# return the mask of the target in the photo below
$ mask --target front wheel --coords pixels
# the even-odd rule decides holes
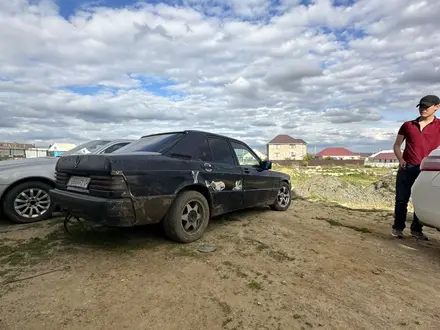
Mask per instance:
[[[11,189],[5,196],[3,202],[3,207],[5,215],[13,222],[23,224],[36,222],[45,220],[51,217],[55,206],[50,197],[49,192],[52,188],[51,186],[45,183],[37,181],[27,181],[19,184]]]
[[[289,207],[291,203],[291,191],[290,187],[286,182],[282,182],[276,198],[274,204],[270,205],[271,209],[278,211],[286,211]]]
[[[184,191],[178,195],[166,215],[163,221],[163,227],[167,236],[171,239],[181,243],[189,243],[200,239],[209,223],[210,215],[209,205],[205,197],[200,193],[196,191]]]

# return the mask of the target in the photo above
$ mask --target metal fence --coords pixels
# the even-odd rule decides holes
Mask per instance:
[[[335,166],[339,166],[356,165],[360,166],[364,165],[364,160],[342,160],[330,159],[332,160],[326,159],[313,159],[308,161],[302,160],[273,160],[272,162],[281,166]]]
[[[48,152],[47,149],[37,148],[24,149],[12,148],[1,148],[0,151],[0,160],[5,160],[16,159],[27,158],[44,157],[48,156]]]

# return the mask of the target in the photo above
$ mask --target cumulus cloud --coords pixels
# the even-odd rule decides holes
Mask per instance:
[[[294,89],[301,86],[302,80],[304,78],[319,76],[322,74],[321,68],[319,67],[318,63],[312,63],[307,61],[303,59],[303,60],[278,61],[274,63],[268,68],[268,72],[264,78],[266,84],[274,87],[278,87],[285,91],[296,90]]]
[[[415,105],[423,94],[440,93],[440,22],[437,18],[440,6],[437,1],[390,0],[385,2],[378,0],[341,1],[317,0],[306,5],[298,0],[282,0],[275,2],[267,0],[190,0],[112,7],[110,1],[103,0],[77,8],[67,14],[59,1],[10,0],[0,2],[0,139],[48,144],[58,141],[81,142],[93,138],[124,137],[135,138],[149,133],[186,128],[203,129],[242,138],[254,147],[261,148],[277,134],[288,134],[305,140],[311,145],[342,145],[353,148],[389,147],[401,121],[415,117]]]
[[[330,108],[322,112],[323,117],[329,121],[334,124],[339,123],[349,123],[367,121],[378,121],[382,119],[382,115],[379,110],[373,109],[348,109]]]
[[[440,84],[440,66],[436,66],[431,64],[431,65],[427,64],[422,66],[418,68],[412,68],[402,74],[401,80],[402,82],[417,83],[423,83]]]

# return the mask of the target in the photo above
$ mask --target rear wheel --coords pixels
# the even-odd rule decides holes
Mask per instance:
[[[169,238],[180,243],[189,243],[200,239],[209,223],[210,215],[209,205],[205,197],[200,193],[196,191],[184,191],[178,195],[164,218],[163,223],[164,231]]]
[[[289,207],[291,203],[291,191],[290,187],[286,182],[282,182],[276,198],[274,204],[270,205],[271,209],[278,211],[286,211]]]
[[[49,195],[49,191],[53,188],[45,183],[37,181],[30,181],[21,183],[11,189],[5,196],[3,202],[3,209],[6,216],[12,221],[16,223],[31,223],[45,220],[51,217],[55,207]]]

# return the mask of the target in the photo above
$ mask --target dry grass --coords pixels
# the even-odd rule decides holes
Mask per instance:
[[[305,198],[315,200],[321,200],[338,203],[345,206],[354,207],[363,207],[375,209],[391,209],[394,204],[394,183],[396,170],[388,168],[373,168],[349,166],[343,167],[339,166],[327,167],[283,167],[275,165],[274,170],[289,174],[292,179],[292,185],[296,195]]]

